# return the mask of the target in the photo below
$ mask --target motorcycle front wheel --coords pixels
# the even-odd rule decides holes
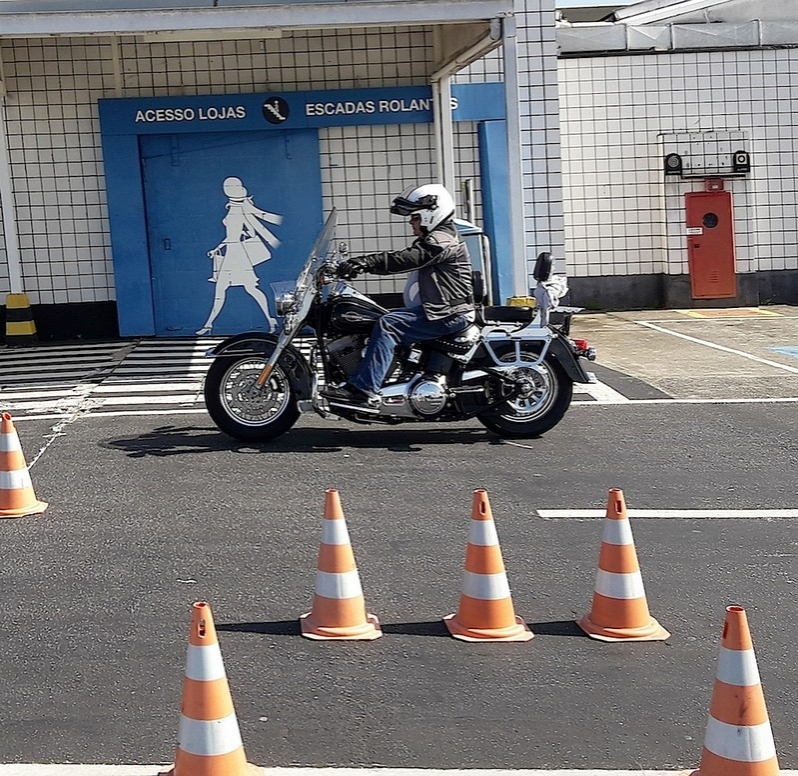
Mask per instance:
[[[241,357],[219,357],[212,364],[206,376],[204,387],[204,396],[207,409],[213,421],[223,432],[237,440],[247,442],[264,442],[272,440],[289,430],[297,420],[299,413],[294,389],[285,371],[278,361],[263,388],[259,388],[256,382],[265,365],[263,358],[256,355]]]
[[[558,362],[550,355],[537,365],[526,368],[522,366],[518,368],[518,379],[524,381],[525,389],[524,393],[476,417],[486,428],[505,438],[527,438],[540,436],[558,424],[570,406],[573,394],[573,383]],[[497,354],[501,361],[514,362],[517,358],[514,346],[508,346],[506,352]],[[539,356],[532,351],[524,351],[522,344],[521,361],[535,362]]]

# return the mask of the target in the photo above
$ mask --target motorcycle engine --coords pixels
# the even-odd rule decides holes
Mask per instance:
[[[447,388],[446,379],[442,376],[424,376],[411,387],[408,398],[414,411],[421,415],[429,416],[437,414],[445,406],[447,399]]]
[[[362,360],[365,343],[365,336],[355,334],[345,336],[331,342],[327,346],[328,351],[332,360],[343,372],[347,378],[352,376],[357,370]]]

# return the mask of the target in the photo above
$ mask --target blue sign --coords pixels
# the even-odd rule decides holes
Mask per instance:
[[[416,87],[340,90],[313,92],[285,92],[277,94],[257,94],[101,99],[99,105],[103,135],[151,134],[197,132],[221,132],[253,130],[316,128],[330,126],[373,124],[428,123],[433,121],[433,100],[431,87]],[[454,121],[479,121],[504,118],[504,89],[501,83],[484,83],[480,84],[452,86],[452,108]]]

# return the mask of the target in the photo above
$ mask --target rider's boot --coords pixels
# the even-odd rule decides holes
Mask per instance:
[[[320,394],[326,398],[331,406],[335,406],[348,408],[375,414],[379,412],[379,406],[380,402],[379,397],[371,395],[348,383],[338,386],[330,386],[320,390]]]

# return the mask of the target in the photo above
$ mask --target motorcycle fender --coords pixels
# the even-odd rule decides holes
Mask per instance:
[[[238,357],[248,355],[262,355],[266,360],[275,349],[279,335],[255,333],[240,333],[228,338],[209,350],[206,355],[213,358],[222,357]],[[312,398],[313,374],[307,361],[298,349],[289,344],[285,349],[280,359],[280,364],[285,370],[299,400]]]
[[[570,379],[576,383],[589,383],[590,379],[579,361],[579,359],[563,339],[559,337],[555,337],[551,342],[549,348],[549,352],[558,362],[563,368]]]

